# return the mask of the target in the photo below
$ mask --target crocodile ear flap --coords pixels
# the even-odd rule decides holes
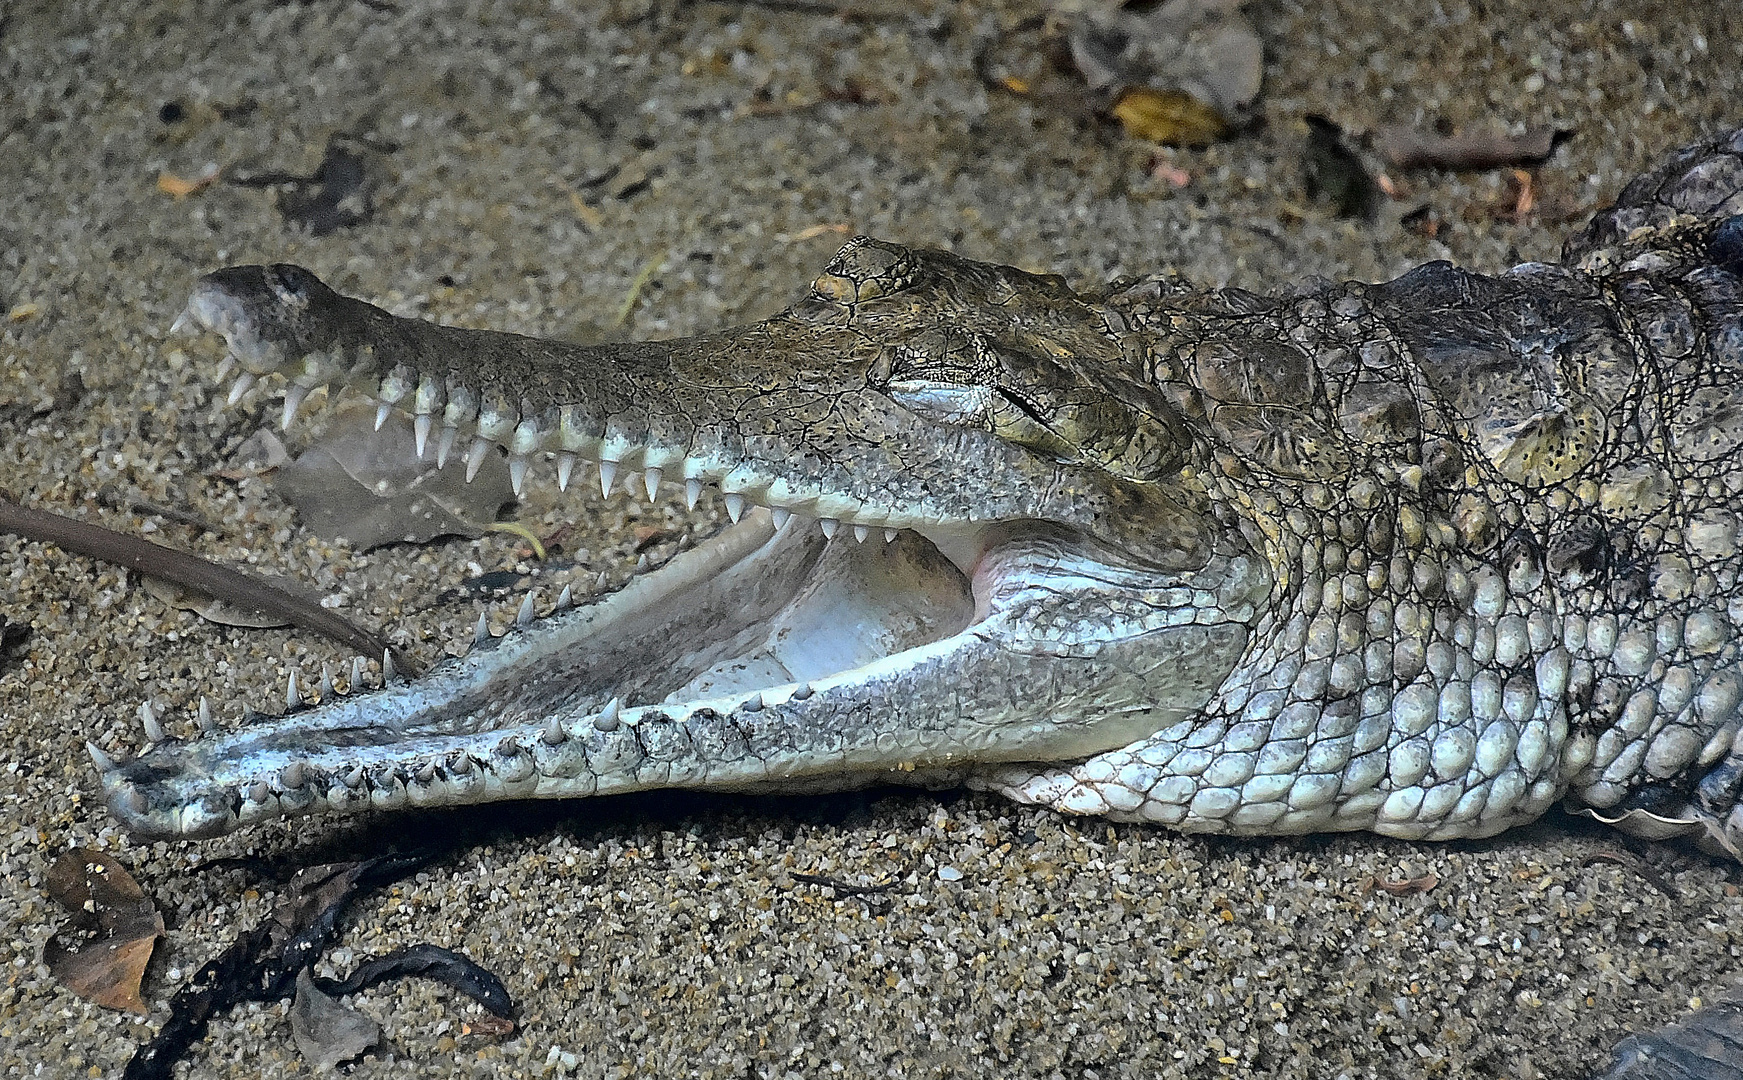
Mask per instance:
[[[1155,481],[1175,472],[1184,456],[1190,437],[1172,405],[1153,387],[1112,372],[1086,372],[1066,358],[1058,358],[1007,342],[988,343],[1001,371],[996,381],[998,392],[990,412],[991,428],[999,436],[1066,460],[1098,468],[1123,479],[1141,482]]]

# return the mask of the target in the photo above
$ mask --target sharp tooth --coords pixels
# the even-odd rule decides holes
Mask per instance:
[[[576,460],[576,455],[571,452],[562,452],[557,457],[556,463],[559,491],[566,491]]]
[[[355,766],[341,778],[346,787],[353,789],[359,788],[364,782],[364,768],[360,764]]]
[[[92,741],[87,740],[85,746],[96,769],[101,773],[106,773],[115,769],[115,763],[105,752]]]
[[[600,483],[603,496],[609,497],[616,480],[618,461],[603,460],[599,463],[600,473]]]
[[[699,499],[703,488],[701,480],[694,478],[688,478],[685,482],[685,496],[688,509],[693,511]]]
[[[633,572],[639,574],[646,573],[650,567],[650,561],[646,553],[644,553],[639,556]]]
[[[747,699],[742,703],[741,710],[745,712],[756,712],[761,711],[764,707],[764,700],[761,693],[757,692]]]
[[[645,470],[643,474],[644,485],[650,501],[657,499],[658,490],[662,479],[662,469],[655,467],[650,467]]]
[[[595,581],[595,592],[603,591],[607,586],[608,582],[607,573],[602,569],[598,574]]]
[[[521,603],[516,616],[516,627],[523,628],[530,626],[534,619],[534,591],[529,591],[524,597]]]
[[[832,539],[836,533],[840,524],[837,519],[829,518],[819,518],[819,524],[822,532],[826,539]]]
[[[289,675],[284,700],[284,711],[288,713],[297,709],[302,704],[297,684],[297,672],[293,669]]]
[[[220,383],[224,382],[236,368],[238,361],[234,355],[226,354],[217,366],[214,381]]]
[[[382,668],[384,685],[396,678],[395,666],[392,655],[391,650],[384,650],[382,661]]]
[[[310,392],[310,388],[292,382],[287,388],[282,408],[281,430],[288,430],[305,400]]]
[[[322,667],[322,675],[319,690],[322,703],[330,701],[337,695],[330,664],[323,662]]]
[[[788,509],[781,507],[771,507],[771,513],[774,525],[777,530],[783,528],[792,519],[792,513]]]
[[[257,803],[265,803],[271,794],[270,786],[263,780],[256,782],[249,787],[247,795],[250,801]]]
[[[554,717],[547,724],[542,734],[543,741],[548,745],[553,746],[561,745],[567,738],[565,731],[559,722]]]
[[[159,721],[152,705],[149,700],[141,704],[138,711],[146,737],[153,744],[161,742],[165,739],[166,734]]]
[[[473,646],[476,647],[482,645],[491,640],[491,636],[486,613],[480,612],[474,631]]]
[[[416,778],[420,783],[427,784],[433,782],[435,776],[436,766],[433,761],[428,761],[416,772]]]
[[[203,694],[199,701],[196,716],[196,726],[201,733],[209,733],[214,730],[215,724],[208,700]]]
[[[228,405],[235,406],[253,385],[256,378],[252,373],[244,372],[235,382],[230,389],[227,400]]]
[[[594,725],[597,730],[607,732],[616,730],[619,725],[621,706],[620,699],[614,696],[594,719]]]
[[[856,541],[861,543],[865,542],[869,535],[869,529],[866,525],[856,524],[851,527]]]
[[[307,778],[303,762],[293,762],[282,770],[279,777],[281,786],[287,790],[294,790],[303,786]]]
[[[523,456],[516,455],[509,458],[509,467],[512,491],[517,497],[521,495],[528,467],[528,459]]]
[[[791,700],[797,700],[801,701],[806,700],[813,695],[813,688],[809,682],[799,683],[790,696]]]
[[[451,453],[459,433],[458,427],[453,425],[444,425],[438,439],[436,455],[437,469],[445,468],[445,464]]]
[[[194,323],[191,308],[184,307],[173,322],[169,332],[171,336],[185,336],[190,337],[197,336],[199,329]]]
[[[573,594],[571,584],[565,584],[559,595],[556,604],[557,610],[566,610],[573,606]]]
[[[743,495],[738,493],[727,493],[724,497],[727,511],[729,518],[733,523],[737,523],[741,518],[746,506],[746,501]]]
[[[375,430],[379,431],[386,421],[392,410],[392,405],[384,401],[378,405],[374,422]]]
[[[476,437],[469,448],[466,461],[466,474],[465,479],[468,484],[473,480],[483,463],[493,444],[481,436]]]
[[[360,656],[354,656],[351,661],[349,687],[354,693],[362,687],[365,673],[365,660]]]
[[[465,752],[458,752],[451,758],[448,769],[451,775],[458,776],[470,775],[472,768],[472,760]]]
[[[419,461],[424,458],[433,426],[433,417],[426,413],[420,413],[414,419],[414,432],[416,452]]]
[[[887,543],[894,541],[897,535],[899,530],[892,528],[885,528],[883,531],[883,540]]]

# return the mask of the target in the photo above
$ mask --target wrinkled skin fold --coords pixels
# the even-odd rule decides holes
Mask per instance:
[[[1416,838],[1488,836],[1561,802],[1646,836],[1693,835],[1734,854],[1742,840],[1743,598],[1743,133],[1685,151],[1631,188],[1568,247],[1562,262],[1484,276],[1433,263],[1384,285],[1345,284],[1273,298],[1149,277],[1076,292],[1060,279],[862,238],[847,244],[794,307],[762,323],[678,341],[584,347],[406,320],[337,293],[297,266],[233,267],[200,279],[182,324],[222,340],[244,377],[283,379],[287,418],[313,387],[345,383],[413,416],[422,455],[467,462],[506,452],[516,484],[551,460],[561,483],[586,469],[604,485],[719,487],[735,524],[616,592],[534,617],[415,681],[337,696],[222,734],[163,740],[121,765],[94,747],[109,809],[139,836],[203,837],[283,816],[684,786],[745,790],[846,787],[892,779],[967,783],[1029,802],[1206,832],[1260,834],[1362,829]]]

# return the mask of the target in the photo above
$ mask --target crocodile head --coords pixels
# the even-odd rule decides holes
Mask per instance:
[[[845,786],[918,771],[935,775],[989,762],[1074,760],[1136,740],[1199,709],[1234,664],[1270,581],[1237,530],[1213,528],[1214,504],[1190,479],[1191,429],[1143,376],[1143,346],[1113,312],[1072,292],[1061,280],[857,237],[839,252],[800,303],[766,321],[702,337],[586,347],[402,319],[335,292],[297,266],[236,266],[199,281],[182,322],[222,336],[248,384],[271,373],[287,380],[286,422],[310,389],[336,380],[414,415],[419,453],[476,462],[505,449],[518,488],[534,458],[550,454],[564,486],[580,462],[597,462],[603,487],[683,484],[693,504],[705,486],[719,486],[732,526],[614,593],[535,619],[529,602],[516,629],[439,665],[423,679],[341,696],[220,736],[164,741],[102,776],[110,808],[134,832],[151,836],[209,836],[276,815],[521,797],[565,797],[662,786]]]

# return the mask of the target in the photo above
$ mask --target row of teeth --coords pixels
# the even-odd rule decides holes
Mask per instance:
[[[445,423],[437,433],[433,412],[423,410],[428,404],[427,395],[419,393],[413,424],[417,458],[425,460],[434,434],[436,468],[445,468],[461,432],[457,424]],[[621,468],[621,460],[602,459],[597,462],[601,495],[609,497],[621,472],[624,490],[634,496],[644,491],[650,501],[656,500],[666,472],[658,466],[639,470]],[[466,482],[471,482],[498,442],[481,434],[474,437],[465,454]],[[289,381],[283,403],[281,426],[287,431],[305,401],[316,388]],[[562,451],[554,454],[558,488],[566,491],[582,458],[575,452]],[[531,462],[530,454],[510,453],[509,462],[510,481],[515,495],[520,497]],[[723,498],[729,519],[736,524],[749,507],[757,505],[740,492],[724,492]],[[232,385],[226,403],[234,407],[255,385],[258,377],[245,371]],[[694,510],[706,485],[700,478],[690,477],[682,480],[687,508]],[[784,528],[796,514],[791,508],[768,504],[776,529]],[[844,524],[840,518],[821,517],[817,520],[824,537],[832,539]],[[379,401],[374,424],[379,431],[396,406],[392,400]],[[848,525],[855,540],[864,543],[878,526],[854,523]],[[237,361],[228,355],[218,370],[220,381],[229,375]],[[880,527],[885,542],[893,541],[900,530],[892,527]],[[535,441],[532,434],[514,439],[516,443]]]

